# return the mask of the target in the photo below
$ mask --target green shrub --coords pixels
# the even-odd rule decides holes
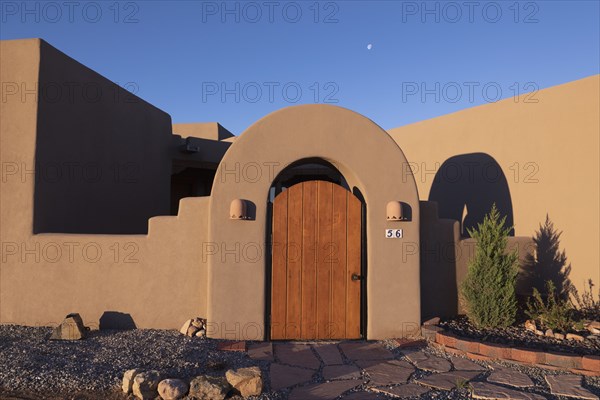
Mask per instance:
[[[518,259],[516,251],[507,253],[506,248],[508,235],[513,227],[505,227],[506,217],[501,218],[495,204],[494,204],[489,214],[485,216],[483,221],[475,230],[469,230],[470,236],[476,239],[476,249],[474,259],[469,263],[466,277],[461,286],[461,300],[467,313],[468,318],[478,327],[506,327],[511,325],[515,322],[517,310],[517,302],[515,292],[516,281],[518,272]]]
[[[596,301],[593,291],[594,283],[593,285],[592,279],[588,279],[588,287],[584,287],[583,295],[580,296],[576,288],[573,286],[570,287],[572,296],[575,300],[580,315],[583,318],[594,320],[600,320],[600,288],[597,295],[598,299]]]
[[[567,332],[572,329],[575,324],[573,316],[573,308],[568,300],[564,300],[551,279],[546,282],[546,291],[547,297],[545,301],[537,288],[534,288],[532,297],[527,302],[527,310],[524,311],[528,317],[538,322],[546,329],[559,330],[557,331]]]

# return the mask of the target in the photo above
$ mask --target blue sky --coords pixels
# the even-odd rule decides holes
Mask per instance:
[[[430,118],[514,95],[563,83],[599,73],[600,57],[599,1],[311,1],[120,1],[29,2],[1,1],[1,39],[40,37],[67,54],[169,113],[175,122],[217,121],[237,135],[256,120],[277,109],[294,104],[329,103],[349,108],[365,115],[387,129]]]

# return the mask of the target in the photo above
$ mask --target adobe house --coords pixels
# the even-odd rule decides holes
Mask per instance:
[[[172,124],[169,115],[126,91],[41,40],[0,41],[2,94],[0,128],[2,174],[0,203],[2,258],[0,273],[0,324],[55,325],[69,312],[78,312],[91,327],[118,327],[122,317],[139,328],[178,328],[188,317],[207,317],[209,337],[248,339],[378,339],[417,335],[422,319],[436,315],[454,315],[460,311],[456,292],[472,251],[472,240],[464,234],[496,202],[516,230],[509,244],[520,251],[521,260],[531,249],[530,240],[543,205],[532,219],[524,217],[530,204],[522,197],[525,210],[511,198],[516,189],[508,177],[502,148],[493,138],[460,140],[449,147],[423,132],[423,141],[410,139],[412,126],[388,133],[366,117],[341,107],[310,105],[288,107],[265,116],[236,137],[217,123]],[[589,143],[580,146],[597,167],[597,88],[598,76],[572,84],[580,97],[570,96],[576,110],[559,111],[558,116],[576,124],[586,141],[596,141],[595,151]],[[449,167],[474,165],[495,167],[496,179],[450,180],[443,175]],[[589,205],[582,206],[591,220],[597,219],[598,187],[590,180],[599,170],[585,170],[587,187],[576,192],[588,194]],[[427,185],[414,164],[450,159]],[[556,106],[542,102],[533,119],[556,118]],[[460,138],[477,117],[448,123]],[[579,267],[580,275],[594,278],[598,263]],[[598,225],[570,242],[598,237]],[[515,126],[530,115],[511,115]],[[594,260],[592,256],[569,252],[569,257]],[[565,206],[547,211],[562,218]],[[559,225],[567,232],[568,226],[561,218]],[[500,103],[480,108],[501,107]]]

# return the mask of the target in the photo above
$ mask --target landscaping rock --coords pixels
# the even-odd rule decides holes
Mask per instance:
[[[554,333],[554,337],[559,340],[563,340],[565,339],[565,335],[561,333]]]
[[[545,336],[550,337],[554,337],[554,333],[552,329],[547,329],[545,332]]]
[[[190,325],[187,330],[186,335],[187,336],[193,337],[199,330],[198,328],[192,325]]]
[[[271,342],[265,342],[253,344],[248,347],[248,355],[251,359],[255,360],[266,361],[274,361],[273,350],[273,346]]]
[[[536,329],[534,332],[534,333],[539,336],[543,336],[546,334],[543,331],[539,330]]]
[[[274,345],[275,351],[275,355],[278,357],[280,361],[286,364],[309,368],[316,370],[320,367],[320,362],[313,352],[310,345],[294,343],[278,343]]]
[[[469,381],[481,373],[480,372],[474,371],[454,371],[450,372],[435,374],[416,380],[417,383],[438,389],[444,390],[448,391],[465,384]]]
[[[417,397],[430,391],[430,388],[419,385],[413,383],[409,383],[396,386],[392,387],[388,387],[372,388],[374,391],[396,397],[404,398],[409,397]]]
[[[580,335],[571,333],[567,333],[566,335],[566,339],[569,340],[583,341],[584,339],[584,337]]]
[[[370,379],[369,384],[371,386],[381,386],[402,383],[406,383],[410,377],[415,371],[415,368],[407,362],[399,360],[362,360],[355,362],[358,366],[365,370]]]
[[[134,376],[132,388],[133,395],[142,400],[155,399],[158,394],[158,385],[161,380],[160,372],[156,371],[146,371],[138,373]]]
[[[314,374],[313,370],[303,368],[284,365],[273,363],[270,368],[271,389],[276,391],[286,387],[293,386],[297,384],[307,382],[311,380]]]
[[[344,354],[351,360],[375,360],[392,359],[394,358],[393,354],[380,343],[350,342],[346,342],[339,345]]]
[[[470,360],[465,358],[455,357],[451,357],[450,360],[453,365],[455,370],[470,371],[486,371],[486,369],[478,364]]]
[[[358,386],[363,382],[359,381],[342,381],[334,381],[330,382],[313,384],[299,387],[294,389],[291,393],[288,399],[291,400],[317,400],[334,399],[338,397],[343,393]]]
[[[538,329],[537,328],[535,321],[531,320],[527,320],[524,324],[525,329],[530,331],[534,332]]]
[[[184,335],[187,335],[188,330],[191,325],[192,321],[191,319],[188,319],[183,325],[180,330],[180,333]]]
[[[261,370],[257,367],[250,367],[248,368],[241,368],[237,370],[228,370],[226,373],[226,378],[230,385],[239,392],[245,398],[252,396],[259,396],[262,392],[263,384]]]
[[[582,377],[575,375],[546,375],[545,378],[550,387],[550,391],[553,395],[557,395],[571,397],[588,400],[598,400],[598,397],[586,389],[582,387]]]
[[[585,329],[586,329],[591,333],[595,335],[596,335],[600,334],[600,321],[589,321],[584,324]]]
[[[472,382],[471,384],[472,390],[472,397],[476,399],[496,400],[500,399],[515,400],[545,400],[546,398],[540,395],[534,393],[517,391],[500,386],[482,382]]]
[[[190,319],[185,322],[181,328],[180,331],[181,334],[192,337],[196,336],[201,337],[205,337],[206,321],[207,320],[197,317],[196,318]],[[199,332],[203,332],[200,335]]]
[[[86,333],[88,329],[84,325],[81,316],[77,313],[71,313],[66,316],[64,320],[59,326],[55,328],[50,337],[50,340],[78,340],[86,338]]]
[[[142,372],[142,370],[138,369],[130,369],[125,372],[123,376],[122,387],[123,392],[127,394],[131,393],[133,384],[133,380],[138,373]]]
[[[424,352],[412,352],[408,353],[405,353],[407,358],[416,366],[420,369],[428,371],[439,372],[447,372],[451,370],[452,366],[450,362],[444,358],[428,354]]]
[[[513,369],[501,368],[495,367],[495,371],[491,373],[487,379],[489,382],[511,386],[520,388],[531,387],[535,386],[534,382],[525,374]]]
[[[434,317],[424,322],[423,325],[435,325],[439,324],[440,320],[440,318],[438,317]]]
[[[350,365],[332,365],[330,366],[325,366],[323,369],[323,378],[326,380],[341,380],[360,379],[361,375],[360,371],[357,367]]]
[[[198,376],[191,381],[190,384],[189,395],[199,400],[224,400],[231,388],[230,385],[224,377]]]
[[[205,328],[206,322],[204,319],[197,317],[191,320],[191,325],[198,328],[198,329],[202,329]]]
[[[189,388],[187,383],[185,381],[178,379],[165,379],[160,382],[158,386],[158,393],[163,400],[178,400],[184,397],[187,393]]]
[[[313,346],[325,365],[338,365],[343,364],[343,362],[340,351],[336,344],[321,344]]]

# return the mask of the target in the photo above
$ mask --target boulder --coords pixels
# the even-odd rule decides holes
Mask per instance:
[[[188,330],[191,325],[192,321],[191,319],[188,319],[183,325],[180,330],[180,333],[184,334],[182,335],[187,335]]]
[[[567,333],[566,335],[566,339],[568,340],[583,341],[584,339],[584,337],[580,335],[572,333]]]
[[[600,334],[600,322],[598,321],[587,321],[584,323],[584,327],[591,333],[597,335],[595,334]]]
[[[123,392],[127,394],[131,393],[133,384],[133,381],[135,377],[138,373],[143,372],[139,369],[130,369],[125,372],[123,376],[122,387]]]
[[[559,340],[563,340],[565,339],[565,335],[561,333],[555,332],[554,335],[555,338]]]
[[[550,337],[554,337],[554,333],[552,329],[547,329],[545,332],[545,336]]]
[[[230,385],[224,377],[198,376],[190,382],[189,396],[199,400],[223,400],[231,389]]]
[[[206,335],[206,331],[203,329],[201,329],[197,331],[195,335],[197,337],[205,337]]]
[[[527,320],[524,325],[525,329],[530,331],[534,332],[538,329],[534,320]]]
[[[199,329],[200,329],[204,328],[205,324],[205,320],[201,319],[203,318],[195,317],[191,322],[192,325]]]
[[[192,337],[200,330],[198,328],[192,325],[188,328],[186,335]]]
[[[88,329],[84,325],[81,316],[77,313],[71,313],[66,316],[64,320],[59,326],[55,328],[50,337],[50,340],[78,340],[86,338],[86,333]]]
[[[261,370],[257,367],[251,367],[247,368],[242,368],[235,370],[228,370],[226,373],[226,380],[245,398],[252,396],[259,396],[262,392],[263,384]]]
[[[136,374],[133,381],[132,389],[133,393],[137,398],[142,400],[155,399],[158,394],[158,385],[161,380],[160,372],[151,370],[153,371],[147,371]]]
[[[158,393],[163,400],[178,400],[184,397],[187,393],[189,388],[188,384],[184,381],[179,379],[166,379],[161,381],[158,385]]]

